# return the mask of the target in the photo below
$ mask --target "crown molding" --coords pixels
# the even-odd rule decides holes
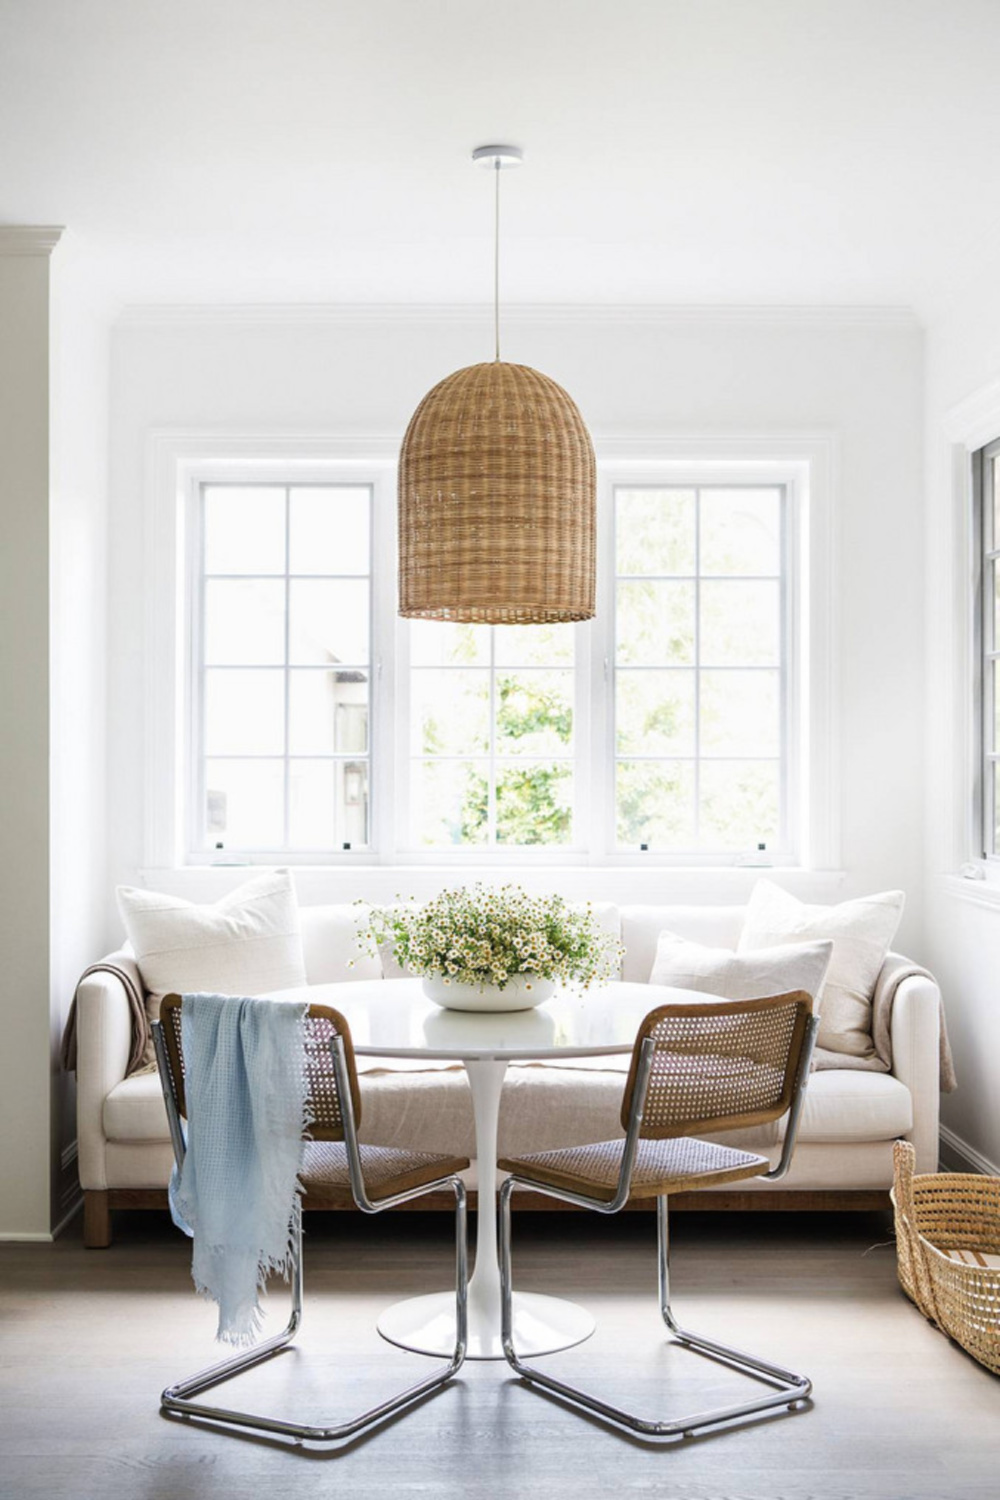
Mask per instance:
[[[63,226],[22,226],[0,225],[0,256],[49,256],[59,242],[64,232]]]
[[[505,326],[543,326],[591,328],[597,325],[648,327],[698,325],[830,328],[869,327],[915,331],[923,326],[912,308],[901,305],[866,305],[620,304],[591,303],[585,304],[512,304],[501,309]],[[234,304],[130,304],[119,310],[117,327],[205,326],[210,327],[383,326],[451,324],[489,325],[494,317],[490,304],[419,303],[407,304],[335,304],[312,303]]]

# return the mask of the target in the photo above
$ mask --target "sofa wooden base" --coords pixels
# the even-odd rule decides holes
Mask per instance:
[[[872,1212],[890,1209],[889,1191],[871,1190],[824,1190],[808,1191],[768,1190],[764,1191],[727,1191],[678,1194],[671,1198],[671,1210],[743,1212]],[[84,1245],[89,1248],[107,1248],[112,1240],[111,1212],[117,1209],[167,1211],[167,1192],[161,1189],[110,1189],[105,1191],[88,1190],[84,1195]],[[527,1211],[579,1212],[571,1206],[539,1194],[526,1192],[515,1195],[512,1206]],[[449,1193],[428,1196],[393,1211],[454,1210],[454,1199]],[[649,1200],[630,1204],[627,1211],[653,1211],[656,1202]],[[327,1210],[327,1206],[305,1199],[305,1210]],[[476,1210],[478,1194],[474,1191],[469,1194],[469,1209]]]

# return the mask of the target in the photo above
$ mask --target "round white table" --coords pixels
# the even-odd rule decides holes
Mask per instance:
[[[424,996],[420,979],[399,979],[309,986],[309,1000],[337,1008],[348,1022],[357,1054],[403,1059],[460,1060],[468,1076],[474,1110],[479,1206],[475,1266],[469,1285],[469,1358],[502,1359],[496,1214],[489,1207],[497,1192],[497,1133],[501,1088],[510,1061],[597,1056],[631,1051],[640,1020],[657,1005],[693,998],[690,992],[645,984],[613,982],[579,994],[562,989],[535,1010],[501,1013],[467,1013],[442,1009]],[[571,1301],[523,1292],[514,1297],[515,1341],[523,1355],[550,1353],[579,1343],[593,1332],[595,1324],[588,1312]],[[407,1299],[390,1307],[378,1321],[379,1332],[389,1341],[418,1352],[448,1355],[454,1349],[454,1293],[448,1292]],[[302,1000],[302,990],[281,992],[274,997]]]

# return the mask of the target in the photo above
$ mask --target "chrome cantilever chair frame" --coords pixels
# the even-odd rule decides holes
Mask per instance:
[[[811,1396],[811,1380],[748,1353],[681,1328],[673,1313],[670,1300],[668,1194],[656,1197],[660,1315],[675,1342],[774,1387],[771,1392],[754,1399],[669,1420],[646,1420],[554,1377],[523,1361],[513,1346],[511,1196],[519,1186],[608,1216],[619,1212],[627,1204],[640,1138],[647,1092],[657,1043],[648,1036],[643,1042],[636,1062],[633,1094],[616,1190],[610,1201],[512,1175],[503,1184],[499,1198],[502,1342],[507,1362],[521,1378],[611,1422],[648,1438],[690,1437],[697,1430],[779,1407],[795,1410]],[[796,1074],[782,1151],[777,1166],[757,1175],[769,1180],[781,1179],[788,1171],[793,1155],[819,1023],[812,1014],[808,1019]]]
[[[376,1214],[449,1186],[456,1199],[456,1344],[449,1364],[377,1405],[343,1421],[320,1425],[284,1420],[196,1401],[191,1398],[257,1365],[292,1344],[303,1318],[303,1269],[301,1215],[298,1222],[290,1276],[291,1308],[288,1322],[282,1333],[166,1387],[161,1395],[161,1410],[183,1417],[197,1417],[224,1424],[292,1437],[300,1441],[328,1442],[349,1438],[399,1411],[451,1381],[464,1363],[467,1344],[467,1192],[459,1176],[451,1175],[373,1202],[367,1192],[358,1140],[350,1075],[342,1036],[335,1036],[331,1042],[332,1060],[341,1109],[351,1191],[356,1205],[363,1213]],[[154,1022],[152,1031],[177,1167],[182,1165],[186,1149],[184,1130],[170,1081],[170,1067],[161,1022]]]

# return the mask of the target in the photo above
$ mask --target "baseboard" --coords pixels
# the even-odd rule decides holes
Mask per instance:
[[[58,1222],[50,1232],[0,1232],[0,1243],[41,1243],[45,1244],[54,1242],[72,1220],[80,1211],[83,1205],[82,1193],[78,1193],[75,1201],[60,1218]]]
[[[1000,1177],[1000,1168],[968,1143],[948,1127],[940,1126],[941,1163],[948,1170]]]

